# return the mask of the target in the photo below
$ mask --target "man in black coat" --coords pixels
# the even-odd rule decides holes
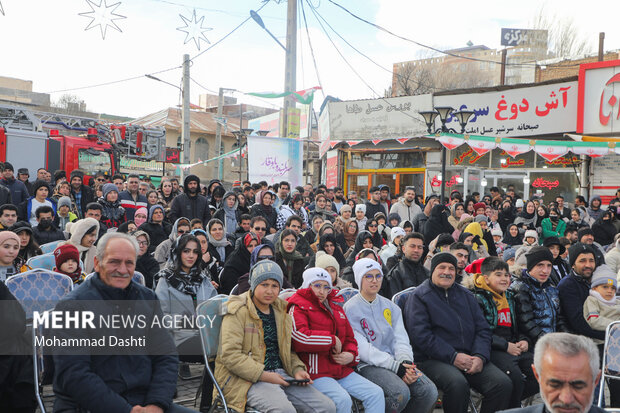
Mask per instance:
[[[169,216],[171,222],[175,222],[178,218],[183,217],[188,218],[190,221],[195,218],[201,219],[205,227],[211,218],[211,213],[206,198],[199,193],[200,189],[200,179],[195,175],[188,175],[184,181],[184,192],[173,199],[171,206]]]
[[[534,373],[539,383],[541,397],[544,403],[531,406],[502,411],[506,413],[552,413],[567,411],[579,413],[596,413],[605,412],[605,410],[592,405],[594,398],[599,393],[595,389],[600,380],[601,374],[598,368],[594,372],[591,368],[591,361],[598,359],[598,352],[594,343],[587,337],[565,333],[549,333],[541,338],[537,343],[535,348]]]
[[[413,286],[417,287],[422,283],[429,278],[430,274],[427,268],[424,267],[422,259],[424,251],[424,235],[415,232],[407,235],[401,240],[401,247],[403,256],[399,263],[386,275],[386,279],[382,285],[380,293],[390,300],[396,293]]]
[[[32,229],[33,235],[38,244],[41,245],[52,242],[66,239],[64,233],[53,224],[54,210],[49,206],[45,205],[37,209],[35,213],[38,224],[35,228]]]
[[[54,380],[55,405],[54,411],[127,412],[131,411],[176,413],[191,412],[191,410],[172,404],[177,382],[178,358],[172,337],[169,331],[161,325],[163,314],[155,293],[132,280],[138,253],[138,246],[134,238],[126,234],[113,232],[105,235],[99,242],[95,265],[96,272],[77,289],[68,294],[56,307],[56,311],[79,311],[85,307],[95,313],[95,326],[105,327],[99,320],[122,311],[125,315],[144,316],[144,326],[137,322],[134,329],[114,329],[117,335],[123,338],[144,336],[144,347],[116,348],[108,344],[94,356],[94,348],[65,347],[54,352],[55,373]],[[63,329],[52,332],[58,339],[94,339],[101,335],[102,328]],[[92,305],[98,301],[115,300],[116,305]],[[127,308],[121,303],[126,302]]]
[[[8,162],[3,163],[2,175],[2,179],[0,180],[0,184],[9,189],[10,193],[10,201],[5,203],[12,203],[15,205],[19,205],[28,199],[30,195],[28,190],[23,182],[15,179],[13,175],[14,171],[13,166]]]

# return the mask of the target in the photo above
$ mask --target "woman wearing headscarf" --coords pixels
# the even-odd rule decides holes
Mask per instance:
[[[383,237],[378,229],[379,225],[377,219],[373,218],[367,220],[365,230],[369,232],[372,236],[373,246],[379,250],[383,247],[384,243]]]
[[[209,247],[208,236],[207,232],[202,229],[195,229],[190,232],[199,240],[201,249],[202,257],[202,265],[204,269],[208,272],[210,276],[212,281],[216,282],[216,288],[219,288],[220,281],[219,280],[219,273],[223,267],[219,263],[216,258],[211,255],[209,251]]]
[[[260,245],[261,241],[259,236],[251,232],[245,234],[245,235],[231,254],[229,259],[226,263],[220,276],[220,293],[225,294],[230,294],[231,291],[238,283],[239,278],[243,275],[248,273],[250,269],[250,262],[251,254],[256,246]]]
[[[344,227],[342,233],[336,235],[337,241],[343,253],[346,253],[350,248],[354,246],[358,231],[358,225],[356,219],[351,219]]]
[[[513,223],[508,225],[503,237],[502,242],[508,246],[521,246],[523,242],[523,237],[519,230],[518,226]]]
[[[42,255],[42,252],[33,235],[33,231],[29,223],[25,221],[18,221],[9,229],[20,237],[20,248],[17,257],[14,261],[15,268],[20,268],[24,267],[29,259],[35,256]]]
[[[231,242],[227,239],[222,221],[216,218],[212,218],[207,225],[207,230],[209,246],[209,251],[212,256],[216,258],[220,266],[224,266],[234,249],[234,247]]]
[[[460,220],[460,217],[465,213],[464,204],[459,202],[456,202],[450,209],[450,215],[448,218],[448,222],[452,225],[453,229],[451,232],[457,229],[458,224]]]
[[[594,234],[594,240],[602,246],[605,247],[614,243],[614,238],[617,232],[616,228],[613,223],[613,215],[611,211],[604,211],[602,215],[596,220],[592,226],[592,230]]]
[[[241,215],[244,214],[250,214],[249,202],[248,200],[243,193],[238,193],[237,196],[238,202],[237,209]]]
[[[275,262],[279,265],[282,270],[285,278],[292,284],[294,288],[300,288],[303,281],[302,275],[306,265],[305,264],[304,257],[296,250],[297,242],[297,233],[290,229],[283,230],[279,239],[275,246],[276,250],[275,258]]]
[[[319,215],[326,221],[333,222],[337,215],[332,209],[327,207],[327,197],[323,194],[318,194],[315,199],[315,208],[312,213],[312,217]]]
[[[536,209],[535,204],[531,201],[527,201],[523,209],[517,216],[513,222],[518,226],[521,233],[524,233],[527,229],[536,229]]]
[[[586,228],[590,226],[585,219],[585,213],[586,215],[585,209],[577,208],[571,210],[570,217],[571,219],[567,222],[567,227],[575,228],[577,231],[582,228]]]
[[[555,237],[559,238],[564,236],[566,224],[560,217],[559,211],[555,208],[551,208],[548,213],[548,217],[542,220],[541,225],[541,231],[539,239],[539,243],[543,244],[545,239],[551,237]]]
[[[307,228],[309,224],[308,218],[308,214],[303,205],[304,203],[302,194],[297,193],[292,196],[290,202],[281,206],[277,217],[277,221],[276,225],[278,230],[285,228],[285,225],[288,218],[293,215],[297,215],[302,219]]]
[[[150,238],[148,233],[141,230],[139,230],[132,233],[131,235],[136,238],[139,246],[139,251],[135,269],[143,275],[145,280],[145,287],[152,289],[155,287],[154,280],[160,269],[159,263],[148,252],[150,244]]]
[[[155,251],[156,247],[169,238],[172,228],[170,224],[165,221],[165,210],[163,206],[156,204],[149,209],[147,217],[147,221],[140,224],[136,223],[139,229],[145,231],[150,236],[149,254]],[[139,214],[140,210],[145,208],[140,208],[136,213],[136,218]]]
[[[474,237],[472,241],[472,249],[475,251],[478,258],[487,257],[490,253],[489,248],[484,236],[483,230],[478,222],[472,222],[465,228],[464,233],[468,233],[473,235]]]
[[[159,203],[163,206],[167,216],[171,205],[173,200],[177,194],[173,191],[173,187],[172,183],[168,180],[162,180],[162,181],[158,190]]]
[[[451,233],[456,242],[460,237],[465,227],[474,221],[474,218],[470,215],[466,213],[463,213],[460,218],[458,225],[457,223],[457,228]]]
[[[147,221],[149,217],[149,209],[146,207],[141,207],[136,210],[136,211],[134,215],[134,223],[139,227]],[[163,207],[162,210],[163,212]]]
[[[536,228],[540,235],[542,232],[542,222],[543,220],[548,218],[549,216],[549,211],[547,207],[541,204],[536,209],[536,220],[535,224]]]
[[[379,250],[375,248],[372,239],[372,235],[368,230],[363,230],[358,233],[354,246],[350,248],[346,260],[346,266],[352,266],[356,259],[356,255],[363,249],[372,249],[378,257]]]
[[[218,219],[224,224],[224,228],[227,235],[233,235],[235,232],[240,221],[241,214],[238,210],[238,202],[237,195],[231,191],[225,192],[225,194],[221,204],[221,208],[218,209],[212,217]]]
[[[513,205],[510,200],[505,200],[501,205],[498,215],[498,222],[503,233],[505,233],[509,225],[514,223],[516,217],[514,211]]]
[[[340,267],[344,268],[346,264],[346,260],[336,240],[335,234],[325,234],[320,238],[316,254],[322,252],[334,257],[337,261]],[[315,267],[315,256],[312,256],[308,264],[308,268]]]
[[[276,209],[272,205],[273,201],[273,197],[270,191],[264,190],[258,192],[256,196],[257,203],[252,206],[251,211],[251,217],[260,216],[264,217],[267,221],[267,234],[271,234],[277,232],[277,213]]]
[[[327,233],[334,234],[335,234],[334,228],[330,221],[325,221],[321,226],[314,241],[310,246],[315,254],[318,250],[320,239],[323,236]]]
[[[449,211],[444,205],[438,204],[432,207],[430,216],[424,228],[424,232],[425,244],[428,245],[439,235],[444,233],[449,234],[453,233],[454,228],[448,219]]]

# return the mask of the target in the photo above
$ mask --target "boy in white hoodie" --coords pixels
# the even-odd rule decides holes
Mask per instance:
[[[584,316],[588,324],[595,330],[605,331],[608,325],[613,322],[620,320],[620,301],[618,301],[616,296],[617,288],[617,282],[616,275],[613,270],[606,265],[600,265],[593,273],[589,295],[584,303],[583,310]],[[602,340],[594,340],[598,344],[603,344]]]
[[[403,321],[401,309],[391,301],[379,295],[383,276],[381,266],[377,261],[367,258],[361,258],[353,266],[355,280],[361,292],[349,300],[343,307],[352,326],[357,343],[360,360],[358,367],[359,374],[381,387],[384,391],[386,412],[428,413],[432,409],[437,399],[437,390],[434,384],[416,368],[413,362],[413,353]]]

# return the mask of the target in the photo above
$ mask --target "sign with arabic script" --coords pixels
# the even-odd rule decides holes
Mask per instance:
[[[546,45],[547,43],[548,34],[547,30],[533,30],[509,28],[501,28],[501,45],[504,46],[535,45],[542,44]]]
[[[249,178],[251,182],[267,181],[270,184],[283,181],[288,181],[292,187],[298,186],[303,184],[303,141],[293,139],[257,136],[248,136],[248,156]]]
[[[363,140],[411,137],[422,136],[428,132],[422,116],[417,112],[427,110],[432,110],[432,94],[425,95],[338,102],[332,102],[328,103],[329,117],[329,134],[331,140]]]
[[[434,106],[450,106],[457,110],[470,110],[475,112],[466,126],[466,133],[474,135],[485,135],[501,137],[515,137],[568,132],[576,130],[577,98],[578,82],[562,82],[552,84],[522,88],[509,89],[497,92],[476,93],[438,96],[434,98]],[[460,127],[456,118],[452,115],[447,122],[447,126],[460,132]]]
[[[577,125],[577,132],[588,134],[616,133],[620,132],[620,60],[615,60],[581,65],[579,75],[579,107]]]

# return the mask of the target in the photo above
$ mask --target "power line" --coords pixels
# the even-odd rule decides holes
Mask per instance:
[[[377,29],[400,39],[417,45],[424,48],[446,55],[467,60],[499,64],[503,64],[507,66],[536,67],[538,64],[518,63],[504,63],[491,60],[482,59],[466,56],[459,55],[448,51],[441,50],[397,34],[375,23],[369,21],[357,15],[349,10],[345,7],[337,3],[333,0],[327,0],[356,19],[365,23]],[[563,67],[575,67],[580,66],[579,64],[564,65]]]
[[[245,92],[235,89],[236,92],[246,95],[251,96],[252,98],[257,100],[263,102],[263,103],[276,108],[281,109],[279,105],[269,102],[265,100],[252,95],[248,95],[250,94]],[[196,84],[196,85],[209,92],[216,95],[220,93],[208,88],[194,79],[194,78],[190,77],[190,80]]]
[[[312,44],[311,39],[308,28],[305,12],[303,5],[303,0],[300,1],[300,2],[303,19],[306,33],[311,53],[313,63],[318,83],[321,88],[321,93],[325,99],[325,94],[320,77]]]
[[[227,10],[207,8],[203,7],[198,7],[193,5],[167,0],[150,0],[152,1],[177,6],[185,7],[189,9],[193,9],[225,14],[231,16],[238,17],[242,17],[246,15],[242,13],[231,12]],[[280,17],[267,16],[267,18],[278,20],[286,20]]]

